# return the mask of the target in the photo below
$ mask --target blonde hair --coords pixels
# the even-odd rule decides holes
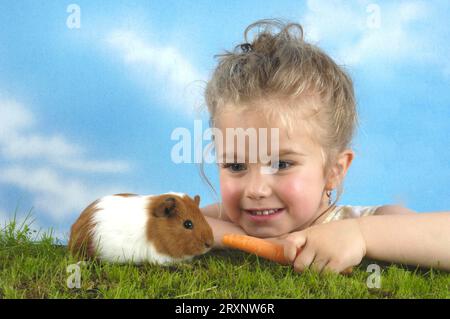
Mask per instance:
[[[318,47],[305,41],[303,37],[303,27],[296,23],[286,23],[277,19],[258,20],[246,28],[244,34],[245,43],[237,45],[233,50],[214,56],[219,58],[218,64],[206,86],[205,99],[210,116],[210,126],[214,128],[220,115],[225,109],[225,105],[233,105],[237,111],[253,110],[260,111],[270,117],[277,115],[290,132],[299,121],[298,114],[309,114],[308,118],[303,115],[302,119],[308,119],[310,136],[321,146],[324,162],[324,173],[326,174],[339,153],[350,146],[357,123],[357,116],[353,85],[349,75]],[[295,101],[315,94],[320,97],[321,104],[308,107],[308,110],[299,108]],[[272,98],[289,100],[294,102],[281,105],[274,109],[268,109],[255,102]],[[342,180],[337,190],[337,198],[330,207],[334,206],[343,192]],[[247,35],[255,28],[259,29],[256,35],[250,42]],[[201,176],[212,186],[207,179],[201,165]]]

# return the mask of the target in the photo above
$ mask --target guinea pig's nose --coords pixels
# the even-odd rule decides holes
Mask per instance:
[[[213,240],[207,240],[205,243],[205,247],[207,248],[211,248],[213,244]]]

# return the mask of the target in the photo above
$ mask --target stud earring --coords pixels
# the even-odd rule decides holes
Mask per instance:
[[[331,205],[332,200],[331,199],[332,190],[328,190],[327,189],[326,194],[328,198],[328,205]]]

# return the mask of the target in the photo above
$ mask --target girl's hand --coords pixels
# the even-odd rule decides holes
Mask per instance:
[[[326,270],[339,273],[348,268],[359,264],[366,253],[366,245],[357,220],[355,219],[346,219],[313,226],[301,231],[294,232],[277,238],[283,243],[285,256],[293,265],[295,271],[302,272],[308,267],[319,272]]]
[[[205,218],[210,226],[213,232],[214,240],[213,248],[227,248],[223,245],[222,240],[224,235],[232,233],[233,234],[239,234],[246,235],[245,231],[240,227],[233,223],[207,216]]]

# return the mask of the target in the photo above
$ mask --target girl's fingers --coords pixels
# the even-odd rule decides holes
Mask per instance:
[[[316,255],[316,257],[312,263],[310,267],[311,267],[311,269],[319,273],[320,273],[324,270],[326,266],[329,262],[329,260],[328,259],[318,258]]]
[[[280,245],[283,245],[284,244],[284,240],[280,239],[282,238],[274,237],[270,237],[268,238],[264,238],[264,240]]]
[[[283,246],[284,246],[284,255],[287,261],[292,264],[294,261],[297,255],[297,246],[293,242],[287,241],[286,241]]]
[[[284,254],[285,258],[290,262],[288,263],[293,263],[295,260],[300,249],[305,245],[306,241],[306,236],[301,232],[295,232],[297,233],[292,233],[286,236],[281,237],[283,241],[284,250]]]
[[[302,272],[311,265],[314,260],[315,256],[315,251],[306,245],[299,254],[295,260],[293,266],[295,271],[298,272]]]
[[[325,265],[324,270],[324,271],[336,273],[340,273],[344,271],[346,269],[342,265],[332,260],[331,260]]]

